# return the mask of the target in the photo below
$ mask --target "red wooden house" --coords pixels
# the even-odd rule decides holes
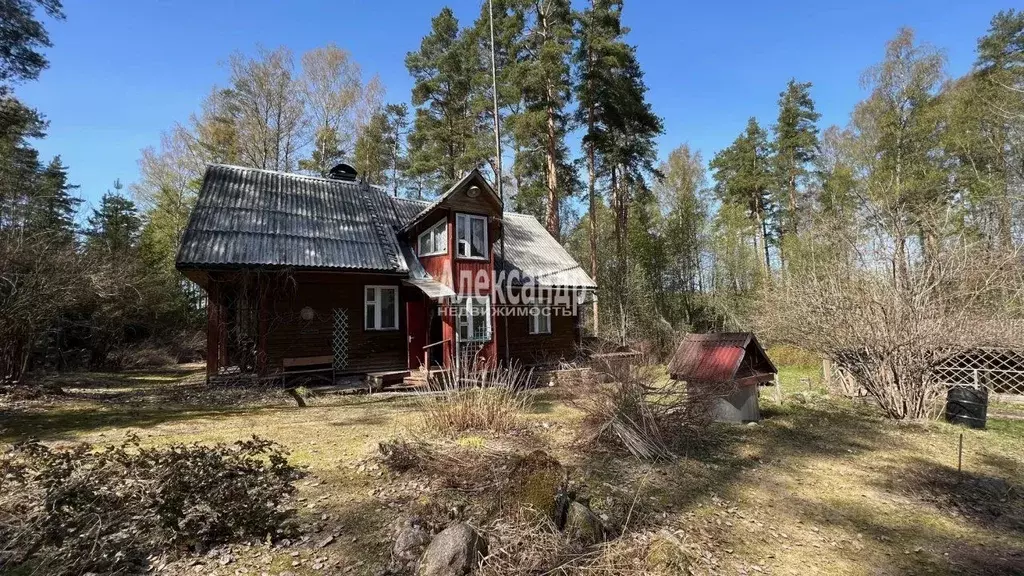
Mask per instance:
[[[449,366],[455,361],[540,363],[575,357],[579,347],[581,302],[593,294],[597,285],[533,216],[503,212],[500,199],[478,171],[472,171],[432,202],[396,198],[377,187],[356,181],[353,170],[334,170],[332,179],[222,165],[208,167],[199,196],[182,240],[175,265],[184,275],[204,289],[208,297],[208,378],[227,373],[271,374],[292,370],[327,368],[334,374],[404,373],[424,366]]]

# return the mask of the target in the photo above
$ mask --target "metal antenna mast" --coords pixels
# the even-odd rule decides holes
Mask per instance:
[[[501,202],[501,235],[500,239],[501,253],[501,272],[497,275],[504,276],[506,256],[505,247],[504,218],[504,202],[502,172],[502,157],[500,135],[500,123],[496,74],[496,57],[494,31],[493,0],[488,0],[490,28],[491,59],[492,69],[492,90],[496,155],[496,182],[498,194]],[[509,360],[508,328],[507,324],[508,320],[507,315],[502,321],[505,352],[505,359]]]

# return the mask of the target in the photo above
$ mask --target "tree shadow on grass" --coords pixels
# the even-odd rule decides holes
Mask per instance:
[[[74,439],[77,435],[110,429],[145,428],[162,424],[209,418],[228,418],[238,416],[253,416],[266,415],[290,408],[210,408],[206,409],[191,407],[136,407],[128,406],[112,408],[86,405],[78,407],[54,406],[24,410],[0,410],[0,442],[16,442],[34,438],[42,440],[63,440]]]
[[[1021,486],[1013,483],[1015,476],[1011,474],[1004,478],[974,471],[961,470],[922,459],[915,459],[901,465],[898,469],[890,468],[878,483],[878,487],[890,492],[905,496],[940,513],[964,519],[979,527],[1015,537],[1024,541],[1024,496],[1021,492]],[[987,459],[995,465],[995,469],[1001,471],[1006,464],[1001,457],[988,455]]]
[[[710,491],[727,498],[748,472],[765,465],[796,472],[807,460],[840,459],[882,447],[893,448],[891,437],[886,436],[880,417],[863,407],[800,406],[765,411],[768,418],[756,425],[717,423],[690,440],[680,459],[638,467],[636,460],[621,452],[593,451],[583,464],[584,468],[607,478],[620,478],[639,468],[655,471],[647,479],[648,487],[662,493],[660,498],[678,510],[687,510]]]
[[[841,545],[834,548],[832,553],[842,555],[863,569],[865,573],[884,575],[929,574],[1005,575],[1021,574],[1024,569],[1024,547],[1017,538],[1006,538],[995,543],[980,543],[967,541],[941,523],[912,517],[897,524],[893,519],[891,511],[881,511],[867,504],[849,500],[829,503],[796,498],[787,500],[787,509],[796,516],[806,518],[830,517],[829,527],[843,534]],[[872,540],[873,554],[864,553],[863,546],[853,544],[862,542],[862,537]]]
[[[739,509],[780,531],[808,531],[794,546],[824,543],[823,560],[830,554],[846,555],[849,563],[864,567],[866,573],[890,574],[927,573],[1024,574],[1024,551],[1011,543],[1022,540],[1020,488],[998,479],[978,476],[951,485],[949,476],[957,471],[923,459],[901,466],[902,475],[887,471],[884,475],[903,478],[897,485],[869,480],[863,494],[848,494],[862,485],[860,480],[832,482],[820,473],[833,467],[870,478],[879,477],[878,459],[865,458],[865,454],[907,451],[917,435],[931,434],[927,426],[890,423],[869,406],[827,401],[765,407],[765,420],[756,425],[714,425],[700,437],[683,459],[643,465],[623,453],[595,451],[582,463],[592,484],[603,484],[620,492],[619,499],[635,497],[633,517],[643,514],[657,525],[661,518],[685,518],[709,502],[744,500],[751,507]],[[808,501],[800,498],[784,484],[757,487],[758,503],[749,503],[750,488],[775,477],[802,484],[809,468],[815,468],[814,486],[821,482],[821,492]],[[971,503],[952,522],[969,521],[981,531],[981,542],[964,542],[939,511],[950,511],[951,500]],[[720,538],[730,543],[733,524],[724,525],[724,519],[736,519],[732,509],[716,508]],[[999,474],[1016,470],[1020,463],[993,455],[985,465]],[[822,542],[824,534],[844,533],[845,542],[832,552],[835,542]],[[869,551],[854,542],[863,534],[877,541]],[[851,460],[851,467],[843,467],[843,460]]]

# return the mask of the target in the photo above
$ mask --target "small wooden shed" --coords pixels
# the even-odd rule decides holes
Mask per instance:
[[[749,332],[687,334],[675,352],[668,366],[670,377],[675,380],[686,382],[689,388],[701,387],[720,391],[722,397],[716,398],[715,417],[717,421],[744,422],[761,420],[758,403],[759,385],[773,385],[777,370],[759,343],[755,335]]]

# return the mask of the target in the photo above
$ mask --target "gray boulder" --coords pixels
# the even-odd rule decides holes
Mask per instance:
[[[420,576],[465,576],[471,573],[480,561],[487,553],[487,541],[466,523],[458,523],[447,528],[434,537],[420,560],[418,572]]]
[[[417,520],[406,520],[399,523],[392,551],[392,565],[397,568],[411,571],[415,569],[417,561],[430,541],[430,535]]]
[[[588,507],[579,501],[574,501],[569,506],[566,517],[565,532],[569,537],[587,546],[596,544],[604,540],[604,528],[600,518]]]

